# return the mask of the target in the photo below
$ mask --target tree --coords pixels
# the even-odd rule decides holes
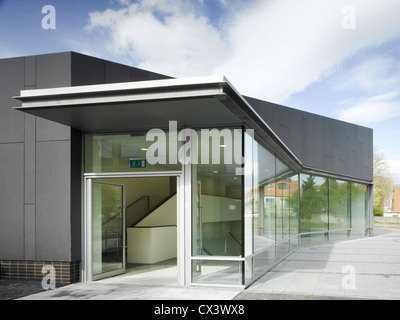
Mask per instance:
[[[373,154],[373,181],[374,185],[373,192],[374,212],[383,212],[384,210],[385,201],[388,200],[393,189],[393,180],[389,171],[389,168],[382,153],[378,151],[375,146]]]
[[[323,229],[325,228],[324,224],[320,218],[312,222],[313,217],[320,217],[327,214],[327,204],[328,194],[327,196],[328,188],[327,189],[328,184],[327,179],[322,183],[318,183],[314,180],[317,177],[309,175],[306,179],[303,179],[301,184],[300,201],[300,208],[301,226],[302,230]],[[296,200],[296,198],[293,194],[292,200]]]

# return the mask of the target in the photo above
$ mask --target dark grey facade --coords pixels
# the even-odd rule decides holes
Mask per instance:
[[[80,132],[63,125],[12,109],[21,103],[13,98],[23,89],[37,89],[120,82],[161,79],[167,77],[161,75],[72,52],[5,59],[0,60],[0,182],[0,277],[35,278],[42,278],[41,269],[43,264],[53,263],[56,269],[60,282],[76,282],[79,278],[79,264],[81,257],[81,179],[82,137]]]
[[[166,79],[170,77],[72,52],[63,53],[4,59],[0,62],[0,182],[0,277],[27,278],[42,278],[41,267],[45,264],[52,264],[56,267],[58,282],[68,283],[79,281],[80,273],[82,238],[82,217],[83,133],[76,129],[13,109],[20,106],[21,102],[14,98],[24,89],[39,89]],[[372,186],[372,161],[373,133],[370,129],[259,100],[245,96],[249,104],[276,135],[270,145],[280,145],[278,153],[298,171],[310,174],[334,175],[345,180],[358,181]],[[292,154],[286,153],[288,149]]]
[[[249,97],[245,98],[270,127],[301,162],[302,169],[318,172],[331,173],[338,174],[353,179],[367,181],[373,181],[372,171],[373,163],[373,130],[368,128],[337,120],[260,100]]]

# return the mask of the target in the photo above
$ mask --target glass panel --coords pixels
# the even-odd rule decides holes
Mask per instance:
[[[199,145],[203,145],[198,158],[203,158],[200,164],[192,164],[193,199],[192,218],[192,235],[193,239],[192,244],[192,255],[229,256],[241,256],[242,252],[242,183],[241,166],[231,161],[226,161],[233,152],[242,155],[242,137],[241,130],[233,130],[223,129],[228,130],[234,146],[228,155],[227,143],[217,130],[209,132],[209,137],[205,138],[203,134],[199,132]],[[211,150],[207,150],[203,147],[204,139],[210,139],[218,142],[218,152],[212,147],[212,143],[208,143]],[[204,161],[204,155],[209,151],[208,156],[210,161]],[[210,159],[217,154],[218,153],[217,159]],[[227,134],[225,137],[229,138]]]
[[[298,234],[299,232],[299,218],[298,214],[299,210],[298,211],[299,201],[299,175],[297,174],[293,174],[289,179],[289,187],[290,185],[289,191],[290,197],[289,201],[290,209],[289,218],[290,232],[290,236],[294,236]],[[295,243],[298,243],[297,239]]]
[[[259,235],[263,238],[256,238],[256,252],[275,243],[276,239],[276,191],[275,176],[276,172],[275,167],[275,155],[260,144],[257,143],[257,165],[254,171],[255,177],[255,181],[258,185],[259,190],[260,212],[260,218],[258,222]]]
[[[350,183],[341,180],[329,179],[329,230],[346,229],[350,229]]]
[[[282,242],[277,244],[277,259],[278,261],[288,254],[290,251],[290,245],[289,240],[286,240]]]
[[[324,230],[328,230],[328,179],[310,175],[300,174],[300,181],[301,186],[300,193],[300,229],[301,233],[311,232]]]
[[[109,135],[85,134],[85,173],[119,172],[167,171],[176,170],[181,170],[182,167],[178,159],[177,151],[183,143],[175,141],[170,145],[169,136],[168,132],[165,133],[160,131],[159,135],[146,142],[146,135],[123,134],[121,135]],[[148,138],[152,137],[149,134]]]
[[[203,283],[217,285],[217,284],[228,285],[242,285],[242,267],[243,261],[226,261],[204,260],[192,260],[192,283]]]
[[[252,280],[253,280],[255,275],[254,272],[255,272],[254,267],[254,258],[252,257],[250,258],[246,258],[245,263],[245,283],[246,285],[250,284]]]
[[[329,240],[332,241],[345,240],[349,238],[349,231],[333,231],[329,233]]]
[[[256,232],[253,222],[254,214],[254,201],[255,195],[258,191],[256,190],[254,185],[253,178],[254,170],[256,169],[254,157],[254,140],[249,134],[245,134],[244,142],[245,152],[244,180],[244,198],[245,202],[244,211],[245,224],[244,226],[245,232],[244,236],[245,240],[245,256],[252,254],[254,251],[254,232]]]
[[[277,233],[280,234],[280,238],[278,235],[278,240],[281,240],[289,238],[290,234],[297,234],[298,232],[298,175],[293,171],[286,167],[285,171],[281,173],[281,178],[277,181],[276,185],[277,213]],[[277,158],[277,163],[281,162]],[[281,164],[280,167],[284,167]]]
[[[320,243],[327,242],[328,240],[328,233],[326,232],[322,233],[308,234],[302,234],[301,237],[300,242],[301,240],[301,245],[315,244]]]
[[[292,234],[290,241],[290,250],[293,251],[297,248],[298,248],[299,244],[299,237],[298,235],[294,236]]]
[[[255,257],[255,266],[254,270],[255,274],[255,277],[257,277],[268,270],[276,261],[276,259],[275,246],[273,246],[259,254]]]
[[[92,264],[93,275],[97,275],[103,273],[118,270],[124,268],[123,263],[123,237],[124,231],[123,218],[123,186],[94,182],[93,181],[92,186],[92,256],[93,266]]]
[[[368,236],[368,229],[364,229],[366,230],[353,230],[351,233],[351,237],[352,239]]]
[[[368,219],[367,210],[367,186],[363,184],[351,183],[351,215],[352,219],[351,220],[352,229],[365,229],[368,224],[367,217]]]

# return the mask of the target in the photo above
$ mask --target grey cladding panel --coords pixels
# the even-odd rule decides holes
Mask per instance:
[[[289,125],[288,114],[288,110],[285,108],[280,108],[279,111],[279,122],[280,126],[287,127],[288,129]]]
[[[70,182],[71,177],[70,160],[70,141],[47,141],[45,142],[37,142],[37,158],[36,195],[36,259],[47,261],[70,261],[71,249],[71,223],[70,200],[71,185]]]
[[[24,179],[23,175],[24,171],[24,146],[21,142],[17,144],[0,144],[0,223],[0,259],[24,259]]]
[[[331,126],[331,120],[327,118],[324,118],[323,121],[323,131],[322,135],[323,135],[322,139],[323,149],[323,154],[327,156],[332,157],[332,151],[331,147],[332,143]]]
[[[323,136],[322,131],[323,133],[323,126],[322,128],[323,123],[321,117],[314,117],[314,132],[313,141],[314,149],[317,150],[323,150],[323,144],[322,139],[323,141]],[[313,162],[313,166],[322,166],[322,156],[323,152],[315,152],[313,158],[312,156]]]
[[[34,56],[28,56],[30,57],[25,57],[25,87],[32,87],[36,86],[36,57]]]
[[[71,128],[67,126],[51,121],[38,117],[36,117],[36,137],[37,141],[61,140],[66,140],[70,139]]]
[[[164,75],[152,72],[149,72],[149,80],[158,80],[167,79],[171,79],[171,77]]]
[[[37,89],[63,87],[71,85],[71,53],[66,53],[43,55],[36,56],[36,85]]]
[[[131,80],[131,68],[127,66],[115,63],[110,62],[106,61],[108,62],[105,62],[105,83],[113,83],[126,82],[130,82]]]
[[[35,216],[36,206],[33,204],[27,204],[29,205],[25,205],[25,213],[24,218],[25,216],[24,230],[25,234],[24,249],[25,259],[28,260],[34,260],[35,258],[35,246],[36,240],[35,242],[36,234],[36,214]]]
[[[21,105],[21,103],[11,97],[19,95],[20,90],[24,88],[24,58],[14,58],[12,59],[8,59],[0,60],[0,143],[20,142],[24,142],[24,116],[23,112],[12,109]]]
[[[25,136],[24,151],[25,173],[25,204],[35,204],[35,189],[36,167],[35,161],[36,159],[36,121],[35,117],[29,114],[25,114]]]
[[[140,69],[96,58],[73,52],[71,54],[72,86],[112,83],[135,81],[144,81],[151,80],[168,79],[170,77]]]
[[[88,85],[101,84],[105,84],[105,61],[100,59],[84,55],[79,54],[72,52],[71,55],[71,85],[74,86]]]

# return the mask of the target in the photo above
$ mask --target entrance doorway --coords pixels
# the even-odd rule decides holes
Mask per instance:
[[[124,273],[132,278],[137,278],[138,283],[153,283],[178,284],[180,272],[184,270],[183,266],[179,266],[178,226],[179,222],[179,196],[178,192],[179,176],[124,176],[113,176],[91,177],[86,179],[87,202],[85,235],[86,243],[86,280],[96,280]]]

